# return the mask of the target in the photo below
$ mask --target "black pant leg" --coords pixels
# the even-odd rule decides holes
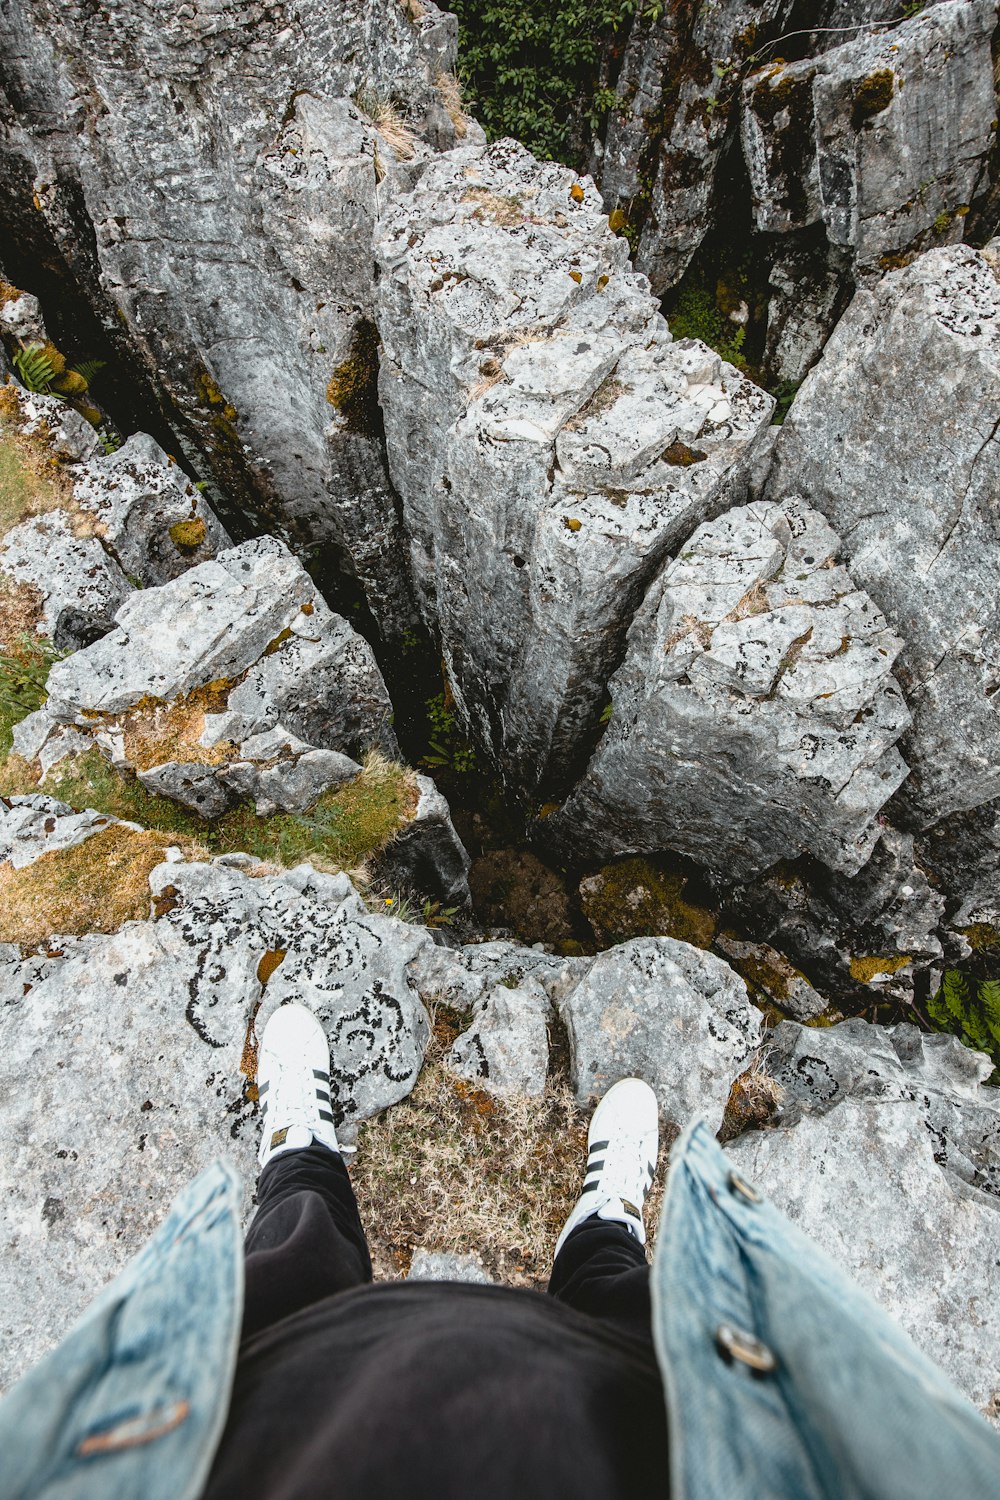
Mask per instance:
[[[650,1268],[643,1248],[624,1224],[591,1216],[580,1223],[569,1236],[555,1259],[548,1288],[550,1294],[587,1314],[610,1321],[632,1335],[647,1340],[651,1340]]]
[[[372,1280],[371,1261],[352,1186],[342,1156],[319,1145],[277,1155],[262,1171],[258,1186],[258,1210],[246,1236],[244,1338],[321,1299]]]

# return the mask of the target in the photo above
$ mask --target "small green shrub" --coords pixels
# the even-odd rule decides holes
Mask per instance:
[[[680,289],[673,311],[668,314],[668,323],[673,337],[699,339],[717,352],[724,360],[742,370],[747,368],[747,360],[742,351],[746,335],[745,327],[734,323],[719,307],[717,297],[707,286],[688,284]]]
[[[941,988],[927,1003],[928,1017],[937,1028],[958,1036],[967,1046],[990,1056],[994,1063],[992,1082],[1000,1081],[1000,979],[979,979],[963,970],[949,969],[944,972]]]
[[[41,706],[46,701],[46,684],[51,665],[62,656],[47,639],[39,637],[20,636],[7,653],[0,654],[0,756],[6,756],[10,751],[14,726]]]
[[[642,6],[642,0],[455,0],[451,6],[459,21],[459,55],[463,62],[462,79],[469,109],[482,123],[490,140],[512,135],[542,159],[570,161],[586,129],[596,133],[615,100],[615,91],[600,84],[600,65],[608,45],[639,9],[653,21],[663,11],[661,0]]]

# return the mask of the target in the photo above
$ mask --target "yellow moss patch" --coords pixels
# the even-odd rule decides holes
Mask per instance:
[[[979,952],[987,951],[1000,943],[1000,932],[992,925],[985,923],[977,923],[959,930],[974,951]]]
[[[78,934],[115,931],[129,920],[147,918],[150,910],[149,873],[163,861],[166,848],[175,841],[160,833],[133,830],[118,824],[111,824],[73,848],[50,852],[21,870],[0,864],[0,941],[32,948],[47,941],[52,934]],[[204,853],[190,840],[186,852],[189,858],[205,857]]]
[[[852,977],[860,983],[869,984],[878,976],[894,974],[911,962],[911,956],[907,954],[884,956],[859,956],[851,958],[849,966]]]
[[[23,291],[0,277],[0,306],[19,299],[24,294]]]
[[[206,522],[199,516],[193,516],[184,520],[174,523],[169,529],[169,536],[176,546],[182,551],[192,551],[204,543],[207,533]]]
[[[233,684],[232,679],[219,679],[193,690],[182,698],[168,702],[148,695],[120,715],[100,717],[102,723],[123,729],[125,753],[130,764],[138,770],[147,770],[171,761],[220,765],[236,757],[237,749],[231,742],[223,741],[211,747],[201,745],[200,738],[204,731],[206,714],[217,714],[225,711]]]

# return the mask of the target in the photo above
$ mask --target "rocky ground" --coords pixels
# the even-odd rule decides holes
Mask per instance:
[[[996,1339],[1000,1025],[999,245],[992,238],[995,4],[948,0],[903,17],[872,4],[851,33],[802,33],[780,58],[772,45],[800,7],[726,4],[635,19],[594,179],[485,136],[460,108],[453,19],[425,1],[350,0],[337,22],[319,5],[86,6],[18,0],[0,21],[0,1027],[4,1384],[47,1348],[156,1224],[173,1191],[220,1151],[238,1162],[252,1209],[257,1036],[275,1006],[296,998],[317,1012],[332,1042],[332,1094],[382,1274],[486,1276],[536,1285],[575,1192],[588,1107],[611,1081],[634,1072],[655,1087],[668,1140],[694,1113],[707,1114],[737,1163],[869,1287],[993,1420],[1000,1416]],[[736,152],[749,189],[758,264],[774,286],[761,361],[678,334],[669,293],[702,266],[728,201]],[[781,425],[758,375],[806,376]]]

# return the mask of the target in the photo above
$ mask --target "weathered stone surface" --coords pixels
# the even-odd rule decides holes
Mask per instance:
[[[0,18],[0,84],[13,102],[0,127],[0,216],[16,262],[7,272],[28,285],[34,257],[61,278],[66,300],[85,299],[146,400],[163,408],[182,446],[254,522],[298,544],[323,548],[331,569],[355,574],[385,635],[396,639],[414,617],[393,497],[386,478],[373,392],[377,351],[370,325],[372,227],[396,165],[393,151],[350,96],[367,97],[376,116],[391,101],[413,128],[419,154],[422,129],[446,146],[456,138],[434,81],[453,66],[457,22],[430,2],[406,9],[395,0],[347,0],[336,7],[308,0],[293,9],[259,0],[221,0],[207,8],[124,0],[98,12],[72,1],[51,14],[44,0],[21,0]]]
[[[308,868],[253,879],[231,860],[205,865],[161,864],[150,879],[160,919],[128,923],[117,935],[58,940],[59,957],[25,959],[8,947],[0,955],[5,1003],[0,1014],[0,1124],[5,1144],[0,1172],[5,1320],[0,1386],[6,1384],[63,1334],[75,1316],[157,1225],[173,1193],[220,1152],[235,1160],[249,1193],[256,1175],[254,1110],[238,1072],[248,1025],[256,1011],[258,1032],[275,1006],[293,998],[315,1010],[331,1039],[333,1107],[345,1127],[403,1097],[414,1084],[430,1026],[406,965],[430,937],[424,930],[366,912],[346,877],[320,874]],[[59,847],[82,830],[87,815],[58,816],[47,847]],[[20,821],[19,858],[28,855],[24,822],[45,812],[22,805],[10,815]],[[263,984],[257,970],[268,953],[270,974]],[[31,853],[36,858],[47,846],[35,839]]]
[[[572,1083],[581,1102],[596,1099],[617,1080],[630,1075],[644,1078],[656,1091],[661,1110],[672,1120],[683,1125],[694,1113],[705,1112],[718,1124],[733,1081],[760,1040],[762,1015],[749,1002],[745,985],[721,959],[681,942],[664,938],[630,941],[594,958],[580,982],[557,1003],[570,1035]]]
[[[24,868],[45,854],[76,847],[100,829],[119,821],[91,809],[76,812],[67,805],[43,794],[35,794],[9,802],[0,797],[0,862],[9,861],[14,870]]]
[[[62,511],[53,511],[17,525],[0,539],[0,572],[20,583],[32,584],[43,599],[40,627],[59,649],[71,649],[100,638],[113,628],[115,613],[133,590],[124,572],[95,535],[76,536],[68,518]]]
[[[412,819],[380,856],[372,861],[373,875],[421,894],[433,893],[445,904],[468,905],[470,898],[468,875],[471,861],[454,827],[447,801],[428,777],[417,774],[418,801]]]
[[[401,496],[420,605],[439,633],[456,700],[476,740],[500,763],[509,782],[526,790],[562,780],[599,715],[604,687],[632,612],[660,561],[699,521],[742,497],[742,465],[770,417],[771,398],[698,343],[673,344],[644,282],[628,266],[626,243],[609,232],[595,189],[554,163],[540,164],[512,141],[465,149],[429,163],[409,194],[398,195],[380,220],[377,319],[384,344],[380,383],[391,475]]]
[[[679,280],[712,221],[716,172],[729,127],[741,69],[763,42],[784,30],[794,8],[790,0],[723,0],[718,5],[689,7],[664,6],[655,20],[638,11],[626,43],[604,140],[595,155],[594,167],[607,207],[624,213],[638,234],[637,264],[660,294]]]
[[[547,1021],[551,1008],[544,986],[536,979],[528,977],[518,985],[495,985],[477,1002],[471,1024],[454,1043],[448,1057],[448,1065],[461,1076],[485,1088],[501,1093],[514,1092],[540,1096],[545,1088],[548,1060]]]
[[[1000,792],[1000,718],[996,693],[1000,680],[1000,612],[997,561],[1000,533],[995,497],[1000,478],[1000,283],[989,258],[965,246],[933,251],[856,296],[817,366],[799,393],[778,440],[767,493],[776,498],[795,492],[806,494],[843,537],[851,572],[905,640],[897,669],[914,721],[900,745],[912,773],[898,801],[918,827],[995,800]]]
[[[346,621],[329,610],[298,561],[276,539],[261,538],[232,549],[163,586],[132,594],[116,615],[117,629],[94,645],[57,664],[50,673],[45,718],[54,725],[73,724],[90,735],[119,768],[135,769],[146,786],[211,819],[245,796],[255,798],[260,812],[307,807],[326,789],[357,775],[361,766],[344,751],[359,754],[372,747],[396,753],[388,695],[369,646]],[[310,744],[294,731],[300,725],[315,737]],[[436,809],[437,821],[447,820],[446,805]],[[430,857],[426,839],[420,838],[421,857]],[[44,743],[34,730],[31,726],[32,744]]]
[[[886,825],[868,863],[854,877],[784,865],[731,891],[734,907],[759,939],[766,940],[801,967],[823,994],[857,1008],[870,999],[893,997],[906,1003],[912,1001],[915,975],[938,967],[942,957],[941,932],[946,923],[945,899],[929,880],[912,836]]]
[[[714,944],[747,982],[764,992],[766,996],[798,1021],[807,1021],[821,1015],[827,1008],[827,1002],[786,957],[768,944],[742,940],[730,933],[721,933]]]
[[[997,24],[996,0],[945,0],[889,31],[858,35],[820,56],[789,64],[771,63],[743,85],[742,137],[753,199],[755,228],[766,233],[783,233],[822,221],[830,244],[850,248],[855,273],[876,269],[882,256],[897,254],[933,238],[961,239],[962,220],[981,185],[997,122],[990,41]]]
[[[818,513],[797,500],[739,508],[698,530],[652,588],[630,632],[626,660],[612,681],[611,722],[579,787],[543,828],[564,847],[601,856],[668,848],[697,859],[722,880],[752,877],[776,861],[807,851],[837,870],[852,874],[866,862],[880,834],[879,810],[907,773],[894,744],[910,719],[891,669],[900,644],[873,603],[838,562],[839,539]]]
[[[995,1419],[1000,1380],[995,1351],[1000,1330],[996,1245],[1000,1183],[1000,1113],[996,1090],[980,1086],[992,1065],[951,1038],[923,1036],[909,1025],[887,1030],[855,1020],[827,1029],[803,1029],[789,1022],[777,1028],[767,1064],[785,1091],[786,1126],[747,1134],[728,1148],[739,1171],[753,1181],[868,1289],[979,1406]]]
[[[489,1285],[493,1282],[475,1255],[435,1252],[419,1249],[413,1255],[407,1279],[422,1281],[454,1281],[475,1284]]]
[[[90,424],[62,400],[8,386],[5,419],[39,457],[56,463],[41,513],[28,515],[0,537],[0,574],[36,589],[41,600],[40,628],[61,649],[85,646],[112,629],[116,612],[134,587],[162,583],[230,544],[226,532],[193,485],[148,434],[135,434],[116,454],[97,454],[98,438]]]

